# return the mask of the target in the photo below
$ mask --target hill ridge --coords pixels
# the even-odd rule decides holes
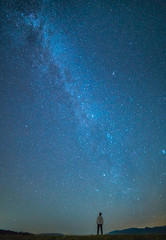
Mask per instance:
[[[117,234],[166,234],[166,225],[162,226],[148,227],[141,228],[137,228],[137,227],[130,228],[119,230],[115,230],[107,233],[108,235]]]

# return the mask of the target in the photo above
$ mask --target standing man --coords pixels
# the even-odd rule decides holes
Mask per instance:
[[[97,235],[99,235],[99,228],[101,231],[101,235],[103,235],[103,221],[104,223],[103,218],[101,215],[103,214],[100,212],[98,217],[97,218],[97,222],[96,220],[97,226]]]

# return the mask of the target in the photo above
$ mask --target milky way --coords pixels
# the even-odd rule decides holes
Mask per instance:
[[[96,218],[100,210],[104,214],[104,232],[127,227],[138,227],[164,225],[166,218],[166,136],[166,84],[165,80],[166,72],[166,64],[165,45],[166,39],[165,16],[166,6],[165,1],[143,1],[73,0],[11,1],[7,0],[0,3],[1,16],[0,37],[1,46],[0,51],[1,61],[0,82],[1,109],[0,116],[0,169],[1,211],[0,228],[38,233],[45,232],[57,232],[77,234],[96,234]]]

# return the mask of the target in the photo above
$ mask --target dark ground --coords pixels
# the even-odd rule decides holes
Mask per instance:
[[[148,235],[115,235],[109,236],[111,235],[95,236],[97,235],[87,236],[49,236],[31,235],[27,236],[21,235],[0,235],[0,240],[166,240],[166,234],[162,235],[163,234],[156,234],[150,235],[150,234]]]

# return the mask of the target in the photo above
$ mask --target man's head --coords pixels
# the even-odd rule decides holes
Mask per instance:
[[[99,215],[101,216],[102,214],[100,211]]]

